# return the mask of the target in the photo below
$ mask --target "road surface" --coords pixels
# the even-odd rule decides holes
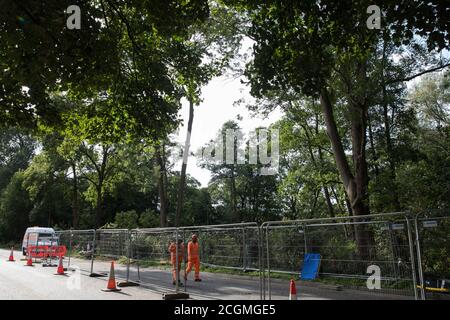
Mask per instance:
[[[15,251],[15,262],[7,262],[9,251],[0,249],[0,299],[68,299],[72,300],[83,299],[162,299],[162,293],[174,291],[172,283],[170,270],[164,270],[153,268],[140,268],[139,273],[141,287],[124,287],[120,293],[106,292],[100,290],[106,288],[108,277],[89,277],[91,264],[89,260],[71,258],[69,263],[68,259],[64,259],[64,266],[69,267],[68,276],[55,276],[56,267],[43,267],[40,263],[32,267],[25,267],[26,261],[20,261],[23,257],[21,252]],[[259,279],[252,277],[201,272],[202,282],[193,282],[192,277],[181,290],[190,294],[191,299],[260,300]],[[379,299],[411,299],[412,297],[389,294],[377,294],[372,292],[346,289],[339,291],[322,285],[314,286],[297,284],[297,299],[306,300],[327,300],[334,299],[338,300]],[[287,300],[289,292],[289,280],[274,280],[271,282],[272,300]],[[109,274],[110,261],[95,261],[93,271],[100,274]],[[116,263],[115,274],[117,281],[126,279],[127,273],[126,266]],[[129,275],[129,279],[135,281],[139,280],[137,268],[132,265]]]

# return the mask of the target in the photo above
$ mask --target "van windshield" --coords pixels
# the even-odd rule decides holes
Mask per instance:
[[[56,235],[49,233],[39,233],[39,236],[37,237],[42,238],[55,238],[56,236]]]

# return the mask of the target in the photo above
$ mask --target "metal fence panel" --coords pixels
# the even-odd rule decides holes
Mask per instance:
[[[446,210],[428,210],[417,214],[415,221],[416,246],[418,265],[418,276],[420,280],[419,285],[422,299],[446,299],[450,300],[450,211]]]
[[[300,278],[305,253],[321,253],[321,263],[317,281],[298,281],[300,297],[310,299],[373,299],[450,298],[450,294],[428,290],[430,286],[443,289],[450,287],[450,216],[448,211],[427,211],[415,215],[408,213],[392,213],[361,216],[266,222],[259,226],[255,223],[248,223],[183,227],[179,228],[72,230],[58,231],[59,245],[65,245],[68,251],[63,263],[68,267],[78,267],[92,276],[108,276],[111,260],[116,261],[116,278],[135,282],[159,292],[184,291],[200,297],[223,299],[287,299],[289,280]],[[194,284],[192,276],[186,281],[184,276],[187,265],[187,245],[192,233],[199,234],[201,273],[207,281]],[[180,269],[180,281],[182,285],[172,285],[172,266],[168,244],[179,240],[184,244],[185,254],[182,258]],[[380,287],[373,289],[366,284],[373,279],[370,266],[374,266],[380,270]]]
[[[333,219],[320,219],[280,222],[271,222],[263,224],[265,248],[264,253],[264,293],[268,295],[269,299],[281,296],[273,287],[273,278],[286,279],[290,274],[295,280],[299,278],[304,259],[306,253],[319,253],[321,258],[318,280],[311,282],[301,283],[317,290],[313,293],[319,298],[323,296],[333,296],[324,291],[320,293],[320,284],[330,284],[343,291],[331,298],[354,299],[365,297],[379,299],[390,299],[413,298],[417,296],[413,245],[410,232],[411,227],[406,214],[399,214],[391,215],[375,215],[368,217],[345,217]],[[372,289],[366,285],[372,273],[368,266],[376,266],[380,271],[380,288]]]
[[[95,244],[95,230],[67,230],[63,231],[58,231],[57,234],[59,238],[59,244],[66,246],[67,250],[66,256],[63,262],[66,268],[77,267],[82,271],[90,274],[93,272],[93,268]]]

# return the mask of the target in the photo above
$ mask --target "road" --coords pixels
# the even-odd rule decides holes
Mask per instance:
[[[104,292],[100,290],[106,288],[107,277],[89,277],[91,261],[71,258],[67,277],[54,275],[57,267],[43,267],[39,263],[32,267],[25,267],[25,261],[19,261],[22,257],[21,252],[15,252],[16,262],[7,262],[9,251],[0,249],[0,299],[133,299],[162,299],[162,292],[170,292],[174,290],[172,284],[170,271],[153,268],[140,268],[139,272],[141,287],[123,287],[121,293]],[[181,290],[190,294],[191,299],[260,300],[259,279],[251,277],[202,272],[202,282],[193,282],[191,278]],[[367,299],[371,300],[386,299],[412,299],[410,297],[388,294],[378,294],[366,291],[344,289],[340,291],[321,285],[314,286],[297,284],[297,295],[299,300],[352,300]],[[271,298],[275,300],[286,300],[289,292],[289,281],[279,280],[273,280],[271,284],[272,294]],[[108,274],[110,267],[110,261],[95,261],[93,272]],[[126,279],[127,271],[125,265],[116,264],[115,273],[117,281]],[[130,267],[129,280],[139,281],[137,267]],[[65,258],[64,265],[68,266],[69,261]],[[77,280],[80,285],[76,286]],[[71,271],[73,269],[81,272]]]
[[[0,300],[7,300],[19,299],[24,300],[101,300],[107,299],[116,300],[143,299],[162,299],[162,294],[136,287],[131,287],[125,288],[120,292],[104,292],[100,290],[106,288],[106,281],[81,275],[77,278],[78,272],[68,272],[68,276],[60,276],[54,275],[56,271],[56,267],[43,267],[36,263],[34,267],[25,267],[25,261],[20,260],[22,256],[21,252],[16,251],[14,255],[16,262],[8,262],[9,251],[5,250],[0,250]]]

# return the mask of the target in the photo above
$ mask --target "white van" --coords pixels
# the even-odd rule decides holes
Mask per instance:
[[[28,245],[35,246],[57,246],[59,242],[59,238],[53,228],[39,227],[28,227],[24,235],[22,246],[23,255],[26,256],[27,254],[27,249]]]

